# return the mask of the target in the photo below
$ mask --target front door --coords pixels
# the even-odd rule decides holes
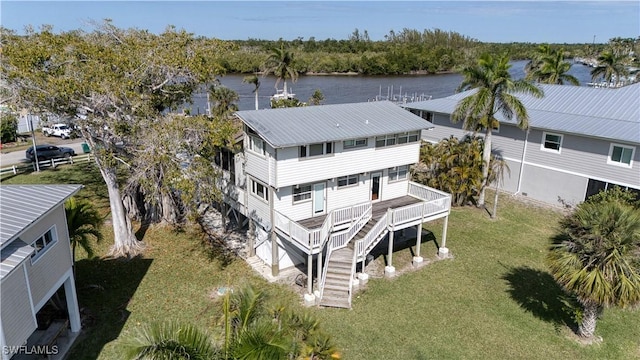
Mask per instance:
[[[325,210],[325,182],[321,183],[317,183],[313,185],[313,211],[314,215],[322,214]]]
[[[371,200],[374,201],[379,199],[380,197],[382,172],[378,172],[376,173],[372,173],[371,176]]]

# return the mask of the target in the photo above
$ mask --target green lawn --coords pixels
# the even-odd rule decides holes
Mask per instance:
[[[589,346],[577,344],[570,330],[572,320],[563,309],[559,297],[561,292],[546,270],[544,260],[547,243],[561,215],[557,212],[520,203],[502,196],[498,220],[490,220],[485,212],[471,208],[454,208],[450,217],[447,245],[455,258],[436,262],[393,279],[371,279],[366,288],[354,296],[353,310],[312,308],[342,350],[344,359],[640,359],[640,311],[606,310],[595,331],[605,339],[602,343]],[[271,294],[274,302],[297,306],[301,300],[287,287],[268,283],[254,274],[244,262],[237,260],[224,265],[203,249],[201,234],[191,228],[179,233],[163,227],[153,227],[140,233],[149,247],[144,256],[132,260],[80,259],[77,265],[77,287],[80,304],[85,314],[85,331],[70,359],[120,359],[119,338],[125,338],[137,327],[148,322],[173,319],[213,329],[218,307],[209,294],[219,286],[252,283]],[[76,165],[35,174],[16,176],[1,183],[83,183],[87,185],[80,195],[94,200],[106,207],[104,187],[96,179],[97,171]],[[407,267],[411,257],[410,248],[394,253],[394,264],[398,270]],[[436,248],[432,241],[422,246],[423,256],[432,258]],[[99,246],[99,254],[105,254],[109,246],[110,228],[105,226],[106,241]],[[441,223],[424,225],[440,239]],[[382,255],[374,261],[384,262]]]

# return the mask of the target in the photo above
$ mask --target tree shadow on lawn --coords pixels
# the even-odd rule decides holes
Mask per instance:
[[[569,304],[570,298],[557,283],[551,275],[547,272],[525,266],[512,268],[501,278],[508,282],[510,286],[508,291],[512,299],[516,301],[521,307],[535,316],[545,321],[553,323],[556,329],[559,330],[561,326],[566,326],[575,331],[577,326],[572,315],[572,310]]]
[[[129,303],[149,269],[153,260],[137,257],[129,260],[123,259],[108,259],[104,258],[84,259],[76,262],[76,280],[79,305],[81,309],[82,327],[81,336],[72,350],[69,359],[98,359],[104,345],[118,338],[130,314],[127,308]]]

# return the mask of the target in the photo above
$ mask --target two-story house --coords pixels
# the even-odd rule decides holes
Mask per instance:
[[[304,264],[307,271],[307,302],[312,303],[319,299],[321,305],[350,307],[353,280],[358,267],[363,268],[368,253],[381,241],[386,241],[389,247],[388,265],[384,271],[393,274],[392,255],[394,232],[413,226],[418,228],[418,252],[423,222],[445,217],[443,236],[440,243],[440,253],[446,253],[446,222],[450,209],[450,195],[410,181],[409,167],[419,161],[420,131],[432,127],[425,120],[389,102],[361,103],[247,111],[236,112],[244,127],[243,148],[233,159],[230,155],[221,156],[222,167],[228,170],[227,179],[231,179],[226,202],[251,220],[256,236],[250,247],[252,252],[271,268],[275,276],[281,269]],[[314,295],[312,277],[315,262],[318,285]],[[423,260],[417,253],[415,261]]]
[[[64,203],[69,198],[81,189],[82,185],[1,185],[0,190],[0,247],[1,251],[0,274],[0,346],[3,360],[9,359],[16,353],[33,353],[39,351],[43,354],[55,354],[58,350],[51,345],[45,349],[35,350],[26,346],[29,339],[38,327],[37,314],[60,288],[64,288],[68,315],[67,322],[71,332],[77,335],[81,327],[72,266],[73,266]]]
[[[500,122],[500,127],[493,132],[492,141],[493,151],[507,161],[511,175],[505,175],[503,190],[511,193],[525,196],[551,204],[576,204],[601,190],[616,186],[640,192],[640,98],[640,82],[620,88],[598,88],[563,85],[540,85],[545,95],[542,99],[527,95],[516,94],[526,107],[529,117],[529,131],[523,131],[516,126],[515,119],[508,121],[499,112],[496,116]],[[432,123],[434,128],[424,133],[424,139],[434,143],[452,135],[460,138],[470,133],[462,129],[462,123],[452,124],[450,116],[460,100],[471,94],[472,90],[443,98],[406,104],[402,106]]]

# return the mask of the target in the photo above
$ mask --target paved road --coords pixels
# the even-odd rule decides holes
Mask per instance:
[[[0,154],[0,167],[2,168],[16,164],[29,162],[25,156],[25,150],[19,150],[12,152],[4,153]],[[82,149],[82,141],[70,143],[58,146],[68,147],[73,148],[77,155],[84,153]]]

